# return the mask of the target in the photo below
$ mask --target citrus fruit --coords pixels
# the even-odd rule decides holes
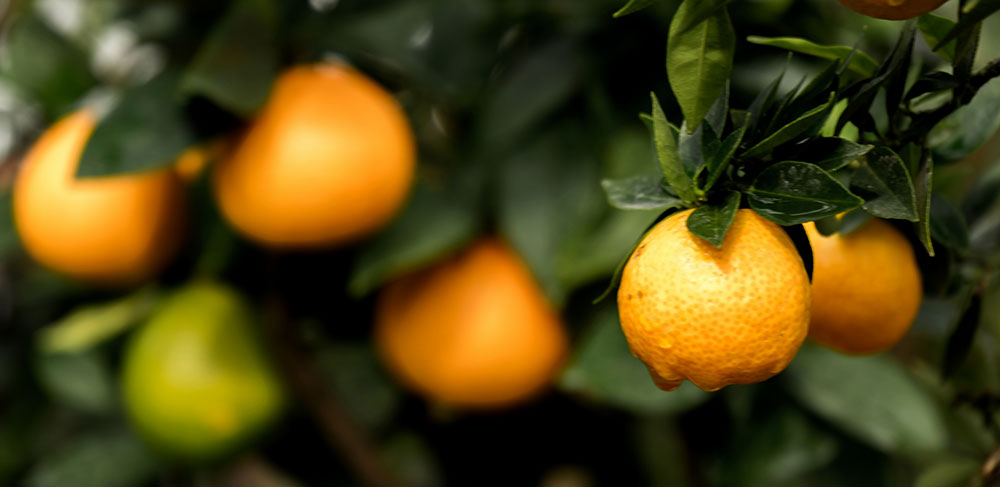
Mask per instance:
[[[888,20],[903,20],[919,16],[935,10],[948,0],[837,0],[842,4],[859,13],[871,17]]]
[[[526,399],[543,389],[551,380],[565,357],[568,346],[563,326],[525,265],[506,245],[496,240],[488,239],[479,242],[459,255],[432,267],[406,276],[388,285],[377,301],[375,337],[380,353],[392,371],[408,386],[436,401],[455,406],[478,407],[502,406]]]
[[[351,241],[380,228],[392,218],[402,205],[411,185],[415,168],[415,150],[412,132],[405,115],[390,94],[362,74],[344,65],[328,63],[290,68],[280,76],[266,105],[231,155],[216,164],[213,178],[215,194],[224,215],[235,228],[250,238],[269,246],[283,248],[322,247]]]
[[[647,365],[655,383],[663,390],[675,390],[685,378],[704,390],[713,391],[730,384],[746,384],[762,381],[782,371],[795,355],[807,333],[810,304],[809,281],[801,259],[792,242],[782,228],[746,208],[737,212],[720,248],[691,233],[685,225],[692,209],[675,213],[654,226],[642,240],[628,260],[623,272],[617,298],[622,327],[633,353]]]
[[[96,124],[95,115],[83,109],[61,119],[44,133],[26,155],[13,187],[13,213],[16,227],[25,248],[35,260],[56,271],[84,281],[117,285],[136,283],[152,276],[165,264],[180,242],[184,209],[184,188],[176,175],[169,168],[98,178],[75,179],[76,170],[86,143]]]
[[[123,366],[122,384],[125,408],[134,427],[151,446],[170,457],[190,462],[211,461],[234,451],[270,424],[280,412],[284,397],[280,383],[255,334],[251,312],[238,294],[223,285],[205,282],[190,285],[178,291],[164,302],[145,325],[136,331],[127,346]]]
[[[813,252],[814,267],[812,284],[813,308],[809,334],[815,341],[840,351],[852,354],[871,354],[891,348],[907,332],[916,316],[922,297],[921,279],[912,248],[903,235],[890,225],[878,219],[872,219],[857,230],[847,235],[822,236],[811,222],[805,227]]]

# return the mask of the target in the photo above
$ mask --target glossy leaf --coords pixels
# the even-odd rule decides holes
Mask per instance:
[[[653,129],[654,141],[661,170],[668,185],[683,202],[691,202],[695,200],[693,184],[680,159],[677,139],[675,134],[670,126],[655,94],[651,93],[652,103],[652,114],[654,125]]]
[[[868,153],[859,161],[860,165],[852,174],[850,184],[851,191],[865,199],[863,207],[870,214],[883,218],[905,219],[911,221],[917,221],[916,198],[911,178],[903,160],[890,149],[885,147],[878,147]]]
[[[793,121],[782,127],[743,153],[742,157],[763,157],[780,145],[817,130],[821,127],[833,104],[835,94],[831,93],[827,102],[808,111]]]
[[[863,200],[852,194],[838,181],[817,166],[800,162],[781,162],[767,168],[758,175],[752,186],[745,191],[751,208],[761,215],[781,225],[794,225],[834,215],[861,205]]]
[[[917,26],[924,38],[928,46],[931,46],[937,54],[947,61],[951,62],[954,58],[955,52],[955,43],[953,40],[941,46],[940,42],[956,24],[955,20],[929,13],[923,15],[918,18]]]
[[[961,251],[968,249],[969,245],[969,234],[965,219],[961,212],[942,197],[935,193],[931,197],[931,211],[930,231],[933,239],[949,248]]]
[[[830,46],[817,44],[805,39],[794,37],[776,37],[772,38],[757,36],[748,36],[747,41],[751,43],[776,47],[799,53],[830,60],[846,61],[850,56],[850,61],[847,65],[847,69],[863,77],[871,77],[876,71],[879,65],[875,60],[865,53],[846,46]]]
[[[835,171],[860,158],[872,150],[873,145],[859,144],[840,137],[818,137],[809,140],[804,143],[789,147],[776,155],[783,159],[800,161],[812,163],[829,172]]]
[[[681,205],[682,201],[664,191],[661,184],[663,179],[660,174],[634,176],[623,179],[612,180],[606,179],[601,182],[610,205],[616,208],[630,210],[641,210],[677,207]]]
[[[687,217],[687,228],[693,234],[706,240],[717,247],[721,247],[726,233],[738,210],[741,197],[740,192],[731,191],[719,205],[704,205],[697,208]]]
[[[700,123],[714,102],[725,89],[732,69],[735,35],[729,16],[725,8],[721,8],[697,23],[692,23],[705,4],[713,3],[705,0],[684,0],[672,20],[667,49],[667,72],[671,88],[680,106],[689,130],[693,131]],[[686,30],[684,28],[689,22],[693,26]]]

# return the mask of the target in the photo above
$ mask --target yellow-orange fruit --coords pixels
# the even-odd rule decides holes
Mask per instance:
[[[837,0],[842,4],[857,12],[871,17],[888,20],[905,20],[931,12],[940,6],[948,0]]]
[[[624,269],[618,294],[619,313],[622,327],[633,353],[647,365],[655,383],[664,390],[675,390],[685,378],[704,390],[713,391],[730,384],[747,384],[765,380],[782,371],[794,357],[807,333],[810,305],[809,281],[801,259],[789,237],[780,227],[748,209],[738,210],[720,249],[691,233],[685,225],[692,209],[675,213],[657,224],[644,238],[629,259]]]
[[[913,251],[907,240],[895,228],[878,219],[873,219],[857,230],[845,236],[837,234],[826,236],[821,235],[812,223],[804,225],[813,251],[814,266],[812,286],[813,304],[810,337],[822,344],[848,354],[872,354],[888,349],[898,342],[909,329],[918,311],[922,297],[921,279]]]
[[[213,180],[216,197],[224,215],[233,226],[248,237],[268,246],[286,248],[321,247],[344,243],[373,232],[388,222],[400,208],[411,186],[415,168],[415,147],[412,132],[405,115],[390,94],[359,72],[338,63],[294,67],[284,72],[277,80],[266,106],[230,156],[216,164]]]
[[[563,326],[526,267],[506,245],[491,239],[482,241],[458,256],[425,270],[409,275],[387,286],[380,295],[377,305],[375,336],[380,353],[390,368],[406,385],[432,399],[450,405],[472,407],[492,407],[506,405],[527,399],[549,384],[565,357],[569,345]]]
[[[56,271],[84,281],[113,285],[133,284],[154,276],[174,253],[180,240],[184,209],[184,187],[170,168],[107,177],[80,179],[74,177],[82,152],[96,124],[96,118],[84,109],[57,122],[40,137],[24,159],[13,188],[13,213],[16,227],[24,247],[35,260]]]

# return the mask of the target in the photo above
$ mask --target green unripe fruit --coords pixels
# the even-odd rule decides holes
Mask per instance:
[[[281,384],[258,339],[250,310],[238,294],[225,286],[211,283],[198,283],[186,287],[167,299],[146,324],[136,332],[126,350],[122,381],[125,406],[134,428],[155,449],[178,460],[196,463],[211,461],[232,453],[266,428],[279,415],[284,399]]]

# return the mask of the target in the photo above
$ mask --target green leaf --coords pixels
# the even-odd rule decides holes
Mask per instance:
[[[720,135],[724,133],[727,118],[729,114],[730,82],[727,80],[723,90],[706,113],[705,120],[711,127],[714,133]]]
[[[713,156],[707,162],[706,167],[708,174],[703,189],[704,192],[708,192],[714,185],[725,170],[734,155],[742,140],[746,132],[748,124],[744,123],[728,135]],[[749,114],[744,115],[744,122],[749,119]]]
[[[5,190],[0,190],[0,261],[4,261],[10,255],[20,246],[20,244],[13,219],[12,204],[12,192],[9,188]]]
[[[100,486],[115,487],[126,487],[147,485],[153,478],[157,469],[153,456],[135,436],[123,426],[111,426],[89,432],[39,457],[38,461],[27,474],[23,485],[27,487]]]
[[[145,84],[129,90],[112,110],[98,124],[88,142],[81,158],[76,174],[77,178],[96,177],[144,171],[171,164],[184,150],[196,143],[197,139],[193,129],[189,124],[177,99],[178,76],[169,70]]]
[[[773,104],[778,88],[783,80],[786,71],[788,67],[788,63],[791,59],[790,53],[786,62],[776,78],[762,91],[756,96],[747,111],[749,115],[746,123],[749,136],[748,140],[753,140],[761,131],[761,126],[766,125],[765,113],[773,113]]]
[[[887,147],[878,147],[866,154],[858,167],[851,176],[850,190],[865,199],[863,207],[870,214],[883,218],[905,219],[911,221],[917,221],[916,199],[913,184],[905,163],[897,154]]]
[[[772,38],[757,36],[748,36],[747,41],[751,43],[776,47],[799,53],[830,60],[844,61],[850,56],[850,61],[847,67],[850,71],[864,77],[871,77],[876,71],[879,65],[874,59],[865,53],[846,46],[833,46],[821,45],[798,37],[776,37]]]
[[[339,342],[324,344],[315,354],[315,362],[335,395],[343,405],[350,418],[369,430],[378,430],[387,426],[392,419],[399,405],[402,395],[391,379],[385,373],[370,344]]]
[[[676,136],[673,132],[660,105],[655,93],[651,93],[652,103],[652,113],[654,125],[653,129],[654,141],[661,170],[668,185],[683,202],[688,203],[695,201],[693,182],[687,174],[680,159]]]
[[[917,26],[929,47],[940,46],[940,42],[955,25],[956,21],[930,13],[922,15],[918,19]],[[954,60],[956,43],[953,40],[933,50],[944,59],[949,62]]]
[[[726,233],[735,216],[739,206],[741,195],[738,191],[731,191],[720,205],[704,205],[694,210],[689,216],[687,222],[687,228],[693,234],[706,240],[717,247],[721,247]]]
[[[959,20],[956,25],[945,34],[943,38],[939,40],[933,49],[937,50],[940,46],[951,41],[969,30],[981,25],[981,21],[1000,9],[1000,0],[978,0],[970,11],[961,13]]]
[[[104,303],[80,306],[58,321],[39,331],[39,349],[46,354],[64,353],[68,354],[82,352],[119,335],[144,319],[153,309],[162,297],[159,291],[149,286],[118,299]]]
[[[663,177],[659,174],[649,174],[614,180],[606,179],[601,182],[603,188],[607,196],[608,203],[615,208],[630,210],[663,209],[681,206],[683,201],[665,192],[661,184]]]
[[[933,158],[929,151],[918,149],[911,149],[912,157],[916,158],[916,163],[909,164],[918,168],[913,178],[914,189],[918,220],[916,224],[918,240],[922,243],[930,256],[935,256],[930,232],[931,206],[931,200],[933,184]]]
[[[799,161],[812,163],[829,172],[835,171],[859,159],[870,151],[875,146],[864,144],[858,144],[847,139],[839,137],[816,137],[805,142],[788,148],[789,150],[775,154],[782,159]]]
[[[429,187],[427,183],[421,180],[416,185],[408,202],[400,214],[381,232],[365,245],[355,260],[348,286],[350,293],[355,297],[367,294],[388,280],[418,268],[456,251],[472,239],[480,231],[475,206],[455,201],[445,192]]]
[[[850,357],[816,346],[804,345],[783,376],[788,382],[788,389],[801,403],[845,432],[881,451],[897,454],[919,454],[939,452],[947,445],[947,431],[943,420],[932,398],[912,380],[900,366],[885,355],[869,357]]]
[[[654,385],[644,364],[633,356],[620,326],[615,305],[604,305],[596,312],[595,317],[580,339],[568,366],[558,380],[559,387],[568,392],[585,396],[609,405],[627,410],[636,414],[675,414],[683,412],[707,400],[711,395],[689,384],[684,384],[675,392],[665,393]]]
[[[633,13],[640,11],[654,4],[656,0],[629,0],[626,4],[613,14],[614,19]]]
[[[810,132],[818,131],[826,119],[835,99],[835,93],[831,93],[826,103],[816,107],[803,114],[793,121],[782,127],[743,153],[742,156],[751,158],[764,156],[780,145],[805,135],[811,135]]]
[[[441,467],[435,457],[433,449],[418,435],[412,432],[404,430],[391,436],[379,447],[379,455],[384,463],[393,473],[395,478],[401,480],[403,485],[414,486],[437,486],[444,485]]]
[[[255,114],[266,101],[273,81],[277,73],[276,22],[277,8],[272,0],[239,0],[231,5],[221,20],[216,23],[183,75],[179,89],[184,93],[205,96],[219,105],[244,117],[249,117]]]
[[[705,0],[684,0],[671,22],[667,51],[667,71],[671,88],[680,106],[689,130],[693,131],[700,123],[712,105],[725,89],[732,70],[735,36],[726,8],[721,8],[687,30],[682,29],[710,2]]]
[[[678,137],[678,146],[679,156],[686,173],[692,181],[698,181],[700,175],[706,164],[707,160],[713,158],[719,150],[720,142],[718,137],[710,124],[703,123],[692,133],[687,132],[685,124],[681,127]]]
[[[936,160],[943,163],[965,159],[988,140],[1000,127],[1000,80],[994,79],[983,86],[968,105],[963,106],[934,126],[928,136],[928,143],[932,149]]]
[[[762,216],[782,225],[792,225],[807,222],[834,215],[861,205],[863,200],[849,192],[841,183],[817,166],[806,163],[789,161],[772,165],[758,175],[752,186],[745,191],[750,207]]]
[[[978,477],[982,466],[978,461],[966,458],[946,458],[944,459],[935,459],[916,479],[913,487],[951,487],[976,485],[972,482]]]
[[[36,358],[35,369],[40,382],[50,397],[64,404],[84,412],[95,413],[107,413],[112,411],[115,405],[115,388],[110,368],[96,351],[86,351],[78,353],[39,354]]]
[[[725,6],[734,0],[703,0],[692,4],[687,12],[683,21],[678,24],[678,33],[685,33],[696,27],[702,22],[710,17],[719,13]]]
[[[964,216],[946,200],[934,192],[931,199],[931,211],[930,231],[933,239],[949,248],[961,251],[967,250],[969,246],[969,234]]]
[[[648,225],[648,226],[639,236],[620,260],[613,273],[608,285],[601,294],[593,300],[593,304],[599,303],[612,293],[618,287],[623,270],[635,249],[638,247],[651,229],[664,218],[674,211],[668,209],[662,213]]]
[[[978,293],[973,293],[963,310],[960,318],[948,337],[942,368],[942,376],[946,379],[951,378],[964,362],[972,349],[973,344],[980,325],[982,314],[982,295]]]
[[[914,20],[909,20],[904,26],[897,48],[890,61],[890,66],[886,73],[885,94],[885,106],[887,115],[890,119],[898,112],[906,87],[907,79],[910,71],[916,28]]]

